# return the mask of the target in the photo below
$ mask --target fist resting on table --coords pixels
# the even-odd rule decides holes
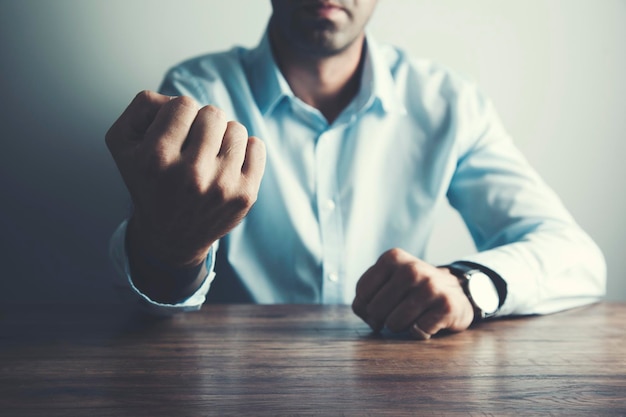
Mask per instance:
[[[438,268],[419,259],[400,249],[391,249],[383,254],[374,265],[364,273],[357,284],[356,294],[352,307],[355,313],[371,326],[374,331],[380,331],[384,326],[394,332],[409,331],[416,339],[426,339],[442,330],[461,331],[469,327],[474,318],[474,310],[457,277],[450,272],[448,268]]]

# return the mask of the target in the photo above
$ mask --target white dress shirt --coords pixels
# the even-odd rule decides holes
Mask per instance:
[[[198,309],[206,299],[213,302],[292,303],[352,303],[359,276],[387,249],[399,247],[423,259],[437,210],[446,199],[462,215],[479,251],[460,259],[480,264],[498,273],[507,282],[508,296],[498,315],[554,312],[598,300],[605,292],[605,263],[600,250],[575,222],[557,198],[524,159],[501,124],[492,105],[471,82],[430,61],[409,59],[402,51],[388,46],[379,46],[368,36],[360,90],[348,106],[331,125],[318,110],[297,99],[275,64],[267,34],[255,49],[235,48],[227,52],[206,55],[182,63],[168,72],[160,91],[165,94],[191,96],[201,104],[215,104],[265,142],[267,151],[267,164],[258,199],[246,218],[211,250],[207,259],[209,275],[197,293],[177,306],[155,303],[133,287],[124,247],[125,221],[110,241],[113,258],[120,271],[121,284],[132,297],[143,300],[153,311],[162,313]]]

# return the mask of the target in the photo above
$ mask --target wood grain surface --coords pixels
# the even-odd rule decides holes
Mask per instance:
[[[261,416],[304,415],[353,416],[403,415],[458,416],[549,415],[626,416],[626,304],[603,303],[548,316],[507,319],[484,323],[465,332],[437,337],[425,342],[411,340],[407,335],[374,334],[345,306],[278,305],[272,306],[238,305],[205,306],[201,312],[179,315],[169,319],[153,319],[113,306],[5,306],[0,309],[0,416]]]

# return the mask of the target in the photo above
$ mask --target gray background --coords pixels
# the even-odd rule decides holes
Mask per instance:
[[[113,272],[107,257],[107,239],[127,212],[127,195],[103,142],[104,133],[135,93],[142,89],[157,89],[164,71],[179,60],[210,51],[224,50],[235,44],[253,46],[258,42],[270,12],[270,1],[150,0],[49,0],[0,0],[0,146],[0,221],[0,302],[111,302],[117,300],[109,282]],[[608,299],[626,300],[625,216],[626,83],[622,77],[626,72],[626,0],[541,0],[521,1],[481,0],[381,0],[369,30],[381,42],[396,43],[414,56],[432,58],[474,78],[493,99],[505,123],[517,143],[548,183],[555,188],[581,225],[593,236],[605,253],[609,270]],[[474,250],[458,215],[443,207],[427,259],[437,264]]]

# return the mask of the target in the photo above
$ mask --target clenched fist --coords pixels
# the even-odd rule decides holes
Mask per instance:
[[[213,106],[200,107],[193,99],[186,97],[171,97],[145,91],[139,93],[107,133],[106,142],[128,189],[135,209],[128,224],[127,241],[132,266],[134,260],[146,274],[132,278],[141,282],[160,299],[168,299],[168,291],[181,292],[175,277],[155,271],[147,271],[156,263],[167,266],[166,270],[192,268],[202,264],[212,244],[238,224],[245,216],[256,200],[265,165],[265,145],[257,138],[248,136],[247,130],[239,123],[226,120],[225,113]],[[159,278],[147,277],[148,273]]]
[[[357,283],[356,294],[352,307],[355,313],[370,325],[375,332],[385,327],[395,332],[408,330],[416,339],[427,339],[441,330],[462,331],[472,323],[474,316],[474,310],[457,277],[446,268],[437,268],[399,249],[393,249],[384,253],[373,266],[366,271]]]

